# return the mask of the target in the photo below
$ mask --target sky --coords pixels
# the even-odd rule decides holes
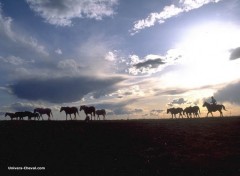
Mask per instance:
[[[201,116],[206,116],[206,110],[202,105],[204,101],[209,101],[213,95],[219,104],[224,104],[227,110],[223,115],[240,115],[239,109],[240,103],[240,73],[239,69],[240,61],[240,0],[234,0],[96,0],[23,0],[19,1],[9,0],[0,0],[0,110],[2,118],[5,112],[32,110],[37,107],[47,107],[52,109],[55,120],[65,119],[65,115],[59,112],[60,106],[74,106],[79,107],[83,105],[94,106],[98,109],[106,109],[108,119],[145,118],[170,118],[165,109],[172,107],[183,107],[198,105],[201,109]],[[79,119],[83,120],[85,116],[81,111]]]

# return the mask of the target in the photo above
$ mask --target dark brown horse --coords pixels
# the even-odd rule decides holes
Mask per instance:
[[[224,105],[216,104],[217,105],[213,104],[212,104],[205,102],[204,101],[203,107],[206,107],[208,111],[207,116],[208,118],[208,114],[211,113],[212,117],[213,117],[212,111],[213,112],[219,111],[220,115],[220,117],[223,117],[222,109],[226,111],[228,110],[226,110]]]
[[[193,117],[201,117],[199,116],[200,112],[200,108],[197,106],[192,106],[194,107],[191,106],[187,107],[183,110],[183,115],[185,115],[185,112],[188,119],[189,117],[192,118],[192,113],[193,115]]]
[[[48,120],[50,120],[51,115],[53,118],[53,116],[52,112],[50,108],[36,108],[35,110],[34,108],[34,113],[39,113],[41,118],[42,118],[43,121],[43,119],[42,115],[45,114],[48,116]]]
[[[28,118],[28,120],[31,120],[33,117],[35,121],[37,118],[39,121],[40,117],[39,113],[35,112],[37,113],[33,113],[29,111],[26,111],[24,112],[25,114]]]
[[[76,114],[78,114],[79,116],[78,109],[79,108],[73,107],[61,107],[60,112],[65,111],[66,117],[66,121],[67,119],[67,115],[69,114],[71,120],[72,120],[71,115],[72,114],[74,114],[75,117],[74,118],[76,121]]]
[[[28,117],[29,116],[29,112],[27,111],[23,112],[15,112],[15,116],[18,118],[19,116],[19,120],[23,120],[24,117]]]
[[[84,111],[86,116],[89,114],[91,115],[91,119],[92,121],[92,116],[94,116],[94,121],[95,119],[95,107],[91,106],[87,107],[89,106],[82,105],[81,107],[80,105],[80,111],[84,110],[82,111]]]
[[[105,109],[100,109],[102,110],[96,110],[97,118],[98,119],[100,120],[100,117],[98,116],[102,115],[103,116],[103,120],[105,120],[106,113]]]
[[[7,113],[9,112],[5,113],[5,117],[9,116],[12,121],[15,117],[18,121],[18,117],[14,114],[16,113]]]
[[[179,114],[179,118],[182,117],[183,119],[182,111],[183,113],[183,109],[181,108],[171,108],[167,109],[167,114],[170,112],[172,116],[173,119],[173,115],[176,119],[176,114]]]

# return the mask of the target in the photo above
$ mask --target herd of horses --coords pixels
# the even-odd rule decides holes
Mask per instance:
[[[39,120],[42,118],[43,121],[43,115],[47,115],[48,116],[48,120],[50,120],[53,116],[52,112],[50,108],[35,108],[33,112],[27,111],[11,113],[7,112],[4,117],[10,116],[11,120],[16,119],[23,120],[24,117],[28,117],[28,120],[34,119],[35,120]],[[200,108],[197,106],[189,106],[184,109],[182,108],[171,108],[167,109],[167,114],[171,114],[173,119],[178,114],[179,114],[179,118],[185,116],[188,118],[191,118],[196,117],[194,118],[200,117]],[[103,120],[105,120],[106,113],[105,109],[96,110],[94,106],[90,106],[82,105],[79,109],[80,111],[84,111],[86,118],[85,120],[87,121],[95,119],[96,114],[97,116],[97,120],[101,120],[100,119],[101,114],[103,116]],[[203,107],[206,107],[208,111],[207,114],[207,118],[210,112],[213,118],[213,112],[219,111],[218,112],[220,113],[220,117],[223,117],[222,109],[223,110],[227,111],[224,105],[216,104],[209,104],[211,103],[204,102]],[[66,121],[68,117],[68,115],[72,121],[72,115],[74,115],[74,120],[77,120],[76,116],[78,115],[79,117],[79,112],[77,107],[60,107],[60,112],[64,111],[66,116]]]
[[[43,115],[47,115],[49,121],[53,116],[52,112],[50,108],[37,108],[32,112],[28,111],[24,111],[12,113],[8,113],[10,112],[5,113],[5,117],[9,116],[11,120],[16,119],[23,120],[24,117],[27,117],[29,121],[30,120],[34,119],[35,120],[39,120],[42,118],[43,121]],[[97,120],[100,120],[100,116],[103,116],[103,120],[105,120],[106,114],[106,113],[105,109],[96,110],[94,106],[88,106],[82,105],[84,106],[80,106],[79,110],[81,111],[83,110],[86,116],[86,119],[84,120],[90,121],[88,120],[93,120],[93,116],[95,121],[95,115],[97,115]],[[78,119],[76,117],[77,114],[79,117],[79,112],[77,107],[61,107],[60,110],[60,112],[64,111],[66,116],[66,121],[68,116],[69,116],[72,121],[72,115],[74,115],[74,120]],[[91,118],[89,116],[90,114]]]
[[[194,118],[200,117],[200,108],[197,106],[189,106],[184,109],[182,108],[171,108],[167,109],[167,114],[170,113],[171,113],[173,119],[174,116],[176,119],[176,115],[179,114],[179,118],[185,116],[188,118],[191,118],[196,117]],[[223,117],[222,109],[223,110],[227,111],[224,105],[218,104],[211,104],[207,102],[204,102],[203,107],[206,107],[208,112],[207,113],[207,118],[210,112],[213,118],[213,112],[219,111],[218,112],[220,113],[220,117]]]

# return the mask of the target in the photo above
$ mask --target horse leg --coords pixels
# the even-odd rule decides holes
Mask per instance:
[[[220,117],[223,117],[223,114],[221,110],[219,110],[220,114]]]
[[[207,115],[208,118],[208,114],[211,112],[208,112]]]

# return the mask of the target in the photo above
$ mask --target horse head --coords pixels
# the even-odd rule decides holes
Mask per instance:
[[[61,107],[60,110],[61,113],[65,108],[66,107]]]
[[[207,102],[203,102],[205,103],[201,106],[204,107],[205,107],[209,105]]]
[[[170,111],[170,109],[167,109],[167,115]]]
[[[87,106],[84,105],[80,106],[80,111],[84,110],[86,107]]]

